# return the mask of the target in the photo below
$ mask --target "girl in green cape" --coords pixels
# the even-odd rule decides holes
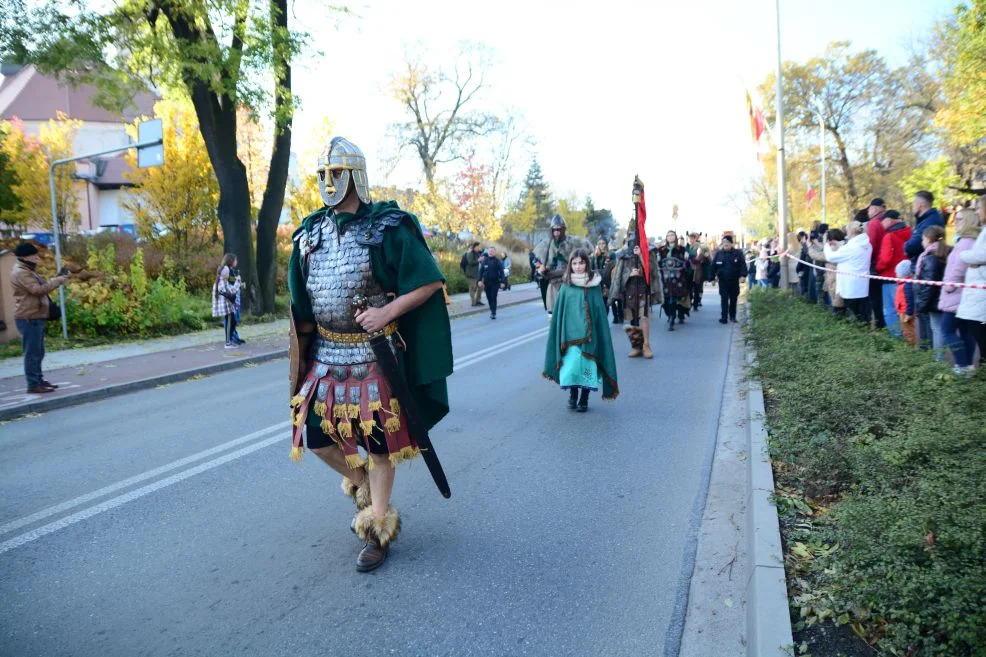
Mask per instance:
[[[578,249],[571,256],[562,279],[563,283],[555,301],[546,349],[543,375],[570,392],[568,407],[579,412],[587,412],[590,391],[602,389],[603,399],[615,399],[618,394],[617,376],[606,305],[602,295],[600,273],[591,271],[589,253],[583,249]]]

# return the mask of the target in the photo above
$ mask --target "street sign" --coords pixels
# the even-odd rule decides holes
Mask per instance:
[[[163,131],[161,118],[142,122],[138,126],[138,143],[149,145],[137,147],[137,162],[138,168],[144,168],[163,165],[164,161]]]

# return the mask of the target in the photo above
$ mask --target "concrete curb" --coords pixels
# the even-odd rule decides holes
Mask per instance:
[[[749,377],[747,403],[749,421],[750,457],[747,517],[747,533],[751,558],[751,573],[747,588],[747,654],[751,657],[789,657],[793,649],[793,640],[777,510],[772,500],[775,490],[767,443],[767,432],[764,425],[765,409],[762,385],[756,377]],[[746,364],[751,367],[755,362],[755,352],[747,346]]]
[[[246,366],[252,363],[260,363],[288,357],[288,349],[281,349],[265,353],[249,356],[132,381],[89,390],[54,398],[45,398],[12,408],[0,410],[0,421],[7,421],[32,413],[41,413],[118,396],[162,385],[183,381],[198,375],[210,375]],[[471,309],[450,315],[450,319],[457,319],[489,311],[484,307]],[[534,302],[538,299],[525,299],[505,302],[497,306],[501,308]]]
[[[242,367],[252,363],[259,363],[287,357],[288,353],[287,349],[275,351],[221,362],[124,383],[117,384],[54,398],[43,399],[10,409],[0,410],[0,421],[14,419],[30,413],[40,413],[117,396],[158,386],[182,381],[200,375],[210,375]]]

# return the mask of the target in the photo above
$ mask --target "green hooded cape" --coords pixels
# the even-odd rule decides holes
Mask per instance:
[[[616,366],[606,307],[599,284],[581,287],[566,283],[562,285],[555,302],[546,348],[543,373],[544,377],[558,383],[563,358],[569,347],[575,345],[581,348],[583,356],[596,362],[602,381],[603,399],[615,399],[619,393]]]
[[[451,329],[443,292],[439,290],[422,305],[398,319],[399,330],[407,345],[407,352],[398,352],[398,358],[425,425],[430,429],[449,412],[446,378],[452,374]],[[385,292],[400,296],[430,283],[445,281],[424,238],[416,215],[401,210],[395,201],[362,204],[355,214],[338,213],[333,218],[340,227],[354,220],[369,220],[382,234],[382,243],[370,247],[371,266],[374,276]],[[294,247],[289,261],[288,278],[292,309],[296,321],[315,321],[310,298],[306,289],[298,238],[323,219],[331,210],[323,208],[307,216],[293,236]],[[317,425],[318,419],[314,413],[309,413],[309,422]]]

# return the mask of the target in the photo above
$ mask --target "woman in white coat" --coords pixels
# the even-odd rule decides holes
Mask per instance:
[[[973,331],[979,348],[981,362],[986,354],[986,289],[963,288],[956,316],[960,324]],[[968,266],[965,277],[965,283],[986,286],[986,227],[984,227],[972,247],[959,255]],[[980,196],[977,200],[976,208],[981,226],[986,226],[986,196]]]
[[[856,319],[863,322],[869,322],[870,315],[869,300],[869,280],[864,276],[869,274],[872,251],[872,246],[861,222],[853,221],[847,225],[847,243],[836,250],[829,242],[827,234],[824,249],[825,260],[836,265],[836,293],[844,299],[846,310]]]

